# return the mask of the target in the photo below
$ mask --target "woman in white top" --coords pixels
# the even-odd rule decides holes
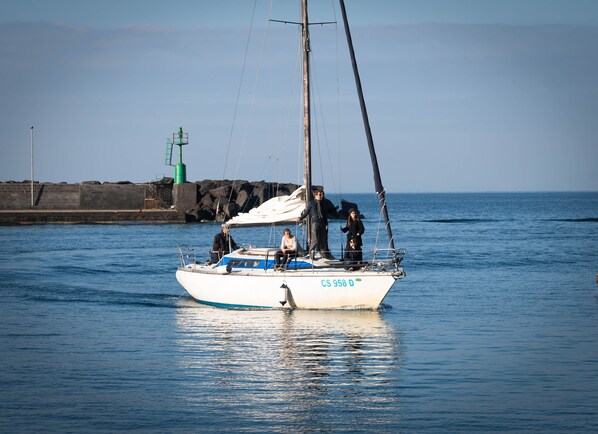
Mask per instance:
[[[276,264],[274,268],[279,269],[287,266],[291,259],[296,256],[298,247],[296,237],[292,236],[291,232],[289,228],[284,228],[284,234],[281,240],[280,249],[276,252],[275,256],[275,260]]]

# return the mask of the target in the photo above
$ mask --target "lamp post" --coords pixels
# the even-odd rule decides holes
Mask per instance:
[[[31,207],[35,206],[34,205],[34,149],[33,132],[34,128],[32,125],[30,129],[31,133]]]

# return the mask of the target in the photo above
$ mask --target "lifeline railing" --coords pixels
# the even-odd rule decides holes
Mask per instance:
[[[196,254],[195,249],[189,246],[183,245],[179,245],[178,248],[179,254],[180,268],[184,268],[187,264],[192,263],[196,263]]]
[[[364,270],[385,271],[390,271],[395,277],[400,278],[405,276],[404,270],[399,266],[406,253],[405,249],[398,249],[394,251],[391,249],[374,249],[369,259],[354,264],[341,260],[332,261],[324,265],[318,265],[314,264],[311,268],[302,268],[290,267],[286,269],[289,271],[295,270],[305,271],[311,269],[315,270],[319,269],[344,268],[350,267],[353,265]],[[178,246],[180,264],[180,268],[185,268],[189,263],[197,264],[196,250],[190,246],[182,245]],[[264,270],[268,269],[270,251],[268,250],[265,257],[265,266]],[[295,264],[300,257],[293,258]]]

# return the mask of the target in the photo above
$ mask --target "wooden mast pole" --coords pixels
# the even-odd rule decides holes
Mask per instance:
[[[311,136],[310,113],[309,53],[310,52],[309,31],[307,0],[302,0],[302,42],[303,64],[303,111],[304,133],[304,168],[305,202],[307,207],[311,198],[312,175],[311,166]],[[307,247],[309,248],[311,241],[311,218],[308,216],[306,221],[307,225]]]

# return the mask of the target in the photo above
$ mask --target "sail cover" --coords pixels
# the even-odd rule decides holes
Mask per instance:
[[[235,226],[253,226],[295,221],[300,215],[305,208],[305,186],[301,186],[290,195],[280,196],[268,200],[258,207],[253,209],[246,213],[241,213],[227,222],[228,225]]]

